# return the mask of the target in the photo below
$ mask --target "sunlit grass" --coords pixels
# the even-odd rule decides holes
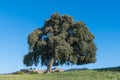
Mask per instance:
[[[44,74],[28,74],[14,75],[0,75],[0,80],[120,80],[120,72],[114,71],[104,71],[90,70],[83,70],[81,71],[74,71],[59,73]]]

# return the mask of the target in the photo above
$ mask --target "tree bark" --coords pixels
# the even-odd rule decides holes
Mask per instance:
[[[46,73],[51,73],[53,71],[51,70],[54,62],[54,58],[51,58],[51,59],[48,65],[47,64],[47,69]]]

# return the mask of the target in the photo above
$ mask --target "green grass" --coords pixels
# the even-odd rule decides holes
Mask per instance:
[[[94,70],[83,70],[81,71],[74,71],[59,73],[42,74],[31,74],[27,75],[29,74],[15,75],[0,75],[0,80],[120,80],[120,72],[118,71],[106,71],[102,70],[104,71]]]

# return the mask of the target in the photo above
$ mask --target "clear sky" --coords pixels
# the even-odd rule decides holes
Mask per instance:
[[[23,57],[26,53],[27,55],[28,50],[27,37],[30,32],[31,32],[35,29],[43,26],[44,22],[44,20],[48,19],[53,13],[58,12],[63,15],[64,14],[68,14],[72,16],[73,16],[75,21],[82,21],[87,25],[90,30],[95,36],[96,37],[94,41],[97,46],[98,50],[97,51],[97,62],[93,64],[82,65],[78,66],[68,66],[70,67],[64,66],[63,67],[59,66],[58,68],[62,68],[66,69],[73,68],[96,68],[109,67],[120,66],[120,1],[118,0],[0,0],[0,73],[7,73],[16,71],[22,68],[28,68],[22,63]],[[38,65],[37,69],[46,69],[45,65],[44,67],[39,66]]]

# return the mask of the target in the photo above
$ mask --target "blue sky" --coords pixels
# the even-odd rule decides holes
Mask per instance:
[[[90,30],[95,36],[96,37],[94,41],[97,46],[98,50],[97,51],[97,62],[93,64],[82,65],[78,66],[68,66],[70,67],[64,66],[58,66],[58,68],[62,68],[66,69],[73,68],[85,68],[83,67],[90,68],[98,68],[107,67],[120,66],[120,1],[118,0],[0,0],[0,73],[7,73],[16,71],[22,68],[27,68],[27,67],[23,65],[22,61],[25,54],[27,54],[28,50],[27,38],[28,34],[34,30],[35,29],[43,26],[44,22],[44,20],[48,19],[53,13],[58,12],[63,15],[64,14],[68,14],[72,16],[73,16],[75,21],[82,21],[87,25]],[[45,65],[44,67],[39,66],[38,65],[37,69],[46,69]]]

